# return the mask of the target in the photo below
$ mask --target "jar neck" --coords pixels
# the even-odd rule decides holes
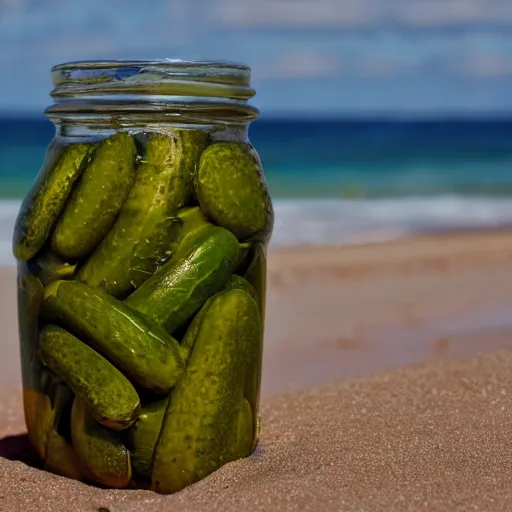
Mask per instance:
[[[56,102],[44,112],[54,123],[59,131],[78,131],[132,128],[143,128],[153,124],[203,128],[229,126],[244,130],[258,115],[258,110],[247,103],[256,92],[250,87],[250,69],[245,65],[224,63],[175,60],[159,60],[154,61],[90,61],[61,64],[52,69],[53,88],[51,95]]]

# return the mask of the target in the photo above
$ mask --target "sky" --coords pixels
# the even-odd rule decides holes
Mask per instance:
[[[113,0],[0,0],[0,111],[40,112],[51,103],[49,93],[51,89],[50,68],[56,64],[73,60],[127,58],[186,58],[243,62],[252,67],[252,82],[258,94],[252,101],[264,115],[373,114],[433,115],[451,113],[470,115],[512,113],[512,0],[153,0],[149,1]]]

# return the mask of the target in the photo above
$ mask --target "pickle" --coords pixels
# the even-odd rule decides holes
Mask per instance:
[[[245,388],[244,395],[251,407],[251,419],[253,423],[251,430],[254,434],[253,443],[251,453],[256,447],[259,440],[259,434],[258,423],[260,420],[258,414],[260,396],[261,374],[262,369],[263,329],[263,321],[262,326],[259,332],[260,334],[259,343],[256,349],[256,357],[250,365],[248,371]],[[196,315],[187,330],[180,345],[180,351],[184,360],[187,361],[194,344],[203,320],[204,315],[211,303],[216,296],[210,298]],[[253,286],[245,279],[237,275],[233,275],[226,285],[224,291],[236,289],[244,291],[258,304],[258,297]],[[247,418],[247,414],[243,417]]]
[[[261,244],[254,244],[248,254],[245,270],[242,265],[241,269],[245,278],[252,286],[256,293],[262,321],[262,328],[260,342],[258,349],[258,354],[247,381],[245,396],[251,405],[254,425],[254,440],[253,449],[255,449],[259,441],[259,436],[261,420],[258,412],[260,399],[262,370],[263,348],[263,328],[265,324],[266,292],[266,285],[267,267],[265,247]]]
[[[168,397],[146,405],[141,409],[138,420],[130,429],[130,443],[132,451],[132,460],[133,468],[143,477],[150,479],[153,465],[154,453],[155,447],[160,434],[166,409],[168,404]]]
[[[176,234],[179,220],[172,216],[189,201],[191,194],[191,176],[193,163],[185,150],[181,135],[153,133],[148,138],[145,157],[138,169],[133,186],[113,227],[79,271],[77,279],[92,286],[103,288],[112,295],[121,297],[138,287],[153,274],[162,259],[168,259],[169,247]]]
[[[52,457],[51,451],[50,440],[59,420],[62,411],[72,397],[71,393],[67,387],[58,381],[57,377],[47,370],[43,368],[38,375],[39,379],[39,385],[41,390],[37,391],[32,388],[24,389],[24,402],[29,414],[30,421],[27,421],[28,436],[31,443],[39,457],[43,462]]]
[[[178,235],[172,245],[173,253],[179,250],[179,254],[185,254],[189,249],[188,239],[192,244],[194,235],[199,231],[212,226],[207,220],[199,207],[187,207],[179,210],[177,214],[177,219],[179,223]]]
[[[239,247],[237,240],[230,232],[222,228],[212,226],[208,229],[197,230],[192,241],[185,243],[191,250],[187,253],[179,246],[174,257],[162,267],[136,291],[125,300],[125,304],[141,313],[156,324],[162,326],[168,333],[173,333],[197,311],[209,297],[220,290],[228,281],[237,262]]]
[[[47,387],[48,379],[43,367],[37,356],[38,336],[38,315],[43,302],[44,289],[40,280],[28,271],[26,262],[20,261],[18,265],[17,288],[18,314],[18,323],[23,390],[23,404],[25,420],[29,441],[40,458],[44,460],[46,453],[47,436],[52,420],[52,409],[50,399],[47,393]]]
[[[76,480],[83,480],[83,471],[79,460],[70,443],[66,440],[53,429],[48,436],[47,451],[47,455],[44,466],[47,471]]]
[[[187,168],[190,173],[190,183],[192,195],[195,195],[194,183],[198,168],[201,154],[210,142],[210,135],[204,131],[198,130],[191,130],[185,129],[178,132],[182,139],[184,148],[184,152],[187,163]]]
[[[79,398],[75,398],[72,409],[71,418],[71,427],[72,445],[89,479],[112,488],[124,488],[129,485],[132,475],[130,456],[129,452],[118,437],[112,432],[95,421],[85,405]]]
[[[72,278],[77,267],[77,263],[73,264],[67,262],[51,250],[47,250],[39,256],[29,262],[30,267],[31,267],[44,286],[48,285],[52,281]]]
[[[37,356],[38,334],[38,316],[43,304],[44,293],[44,289],[40,280],[29,272],[25,262],[18,262],[17,289],[18,327],[19,332],[23,383],[24,387],[31,387],[35,385],[39,377],[37,374],[41,369]]]
[[[246,279],[235,274],[231,276],[231,277],[223,289],[227,290],[236,289],[245,291],[257,303],[259,303],[259,299],[255,289]]]
[[[184,361],[187,361],[194,343],[202,321],[202,318],[214,297],[211,297],[196,314],[187,329],[180,344],[180,352]],[[258,303],[259,301],[254,287],[245,279],[235,274],[231,276],[231,277],[223,289],[223,290],[238,289],[246,292]]]
[[[266,241],[270,235],[273,227],[273,208],[261,166],[259,158],[254,150],[250,145],[233,142],[216,142],[205,149],[201,156],[195,184],[197,197],[202,210],[218,224],[230,230],[241,240],[251,237],[259,240]]]
[[[184,371],[184,364],[179,352],[178,342],[163,330],[148,323],[145,319],[116,299],[108,295],[105,291],[74,281],[55,281],[46,288],[43,306],[43,313],[48,320],[59,319],[72,333],[91,345],[118,367],[129,377],[144,387],[158,393],[167,393]]]
[[[40,333],[39,348],[42,362],[58,375],[85,404],[98,422],[112,429],[121,430],[130,426],[136,419],[140,403],[137,393],[126,377],[110,363],[91,348],[60,327],[48,324]]]
[[[188,360],[203,320],[204,315],[210,305],[212,300],[217,296],[215,295],[207,300],[203,306],[196,314],[187,329],[180,344],[180,353],[182,357],[186,364]]]
[[[261,244],[257,243],[251,245],[251,248],[246,255],[245,260],[241,264],[236,271],[236,274],[244,277],[252,286],[256,292],[257,295],[263,322],[265,317],[266,287],[267,266],[266,259],[266,252],[265,247]]]
[[[242,399],[239,405],[237,423],[236,440],[231,458],[234,460],[244,458],[250,455],[253,450],[253,439],[254,425],[251,406],[246,399]]]
[[[135,165],[136,147],[133,138],[127,133],[121,132],[101,142],[71,195],[63,213],[57,223],[52,240],[52,247],[55,252],[68,259],[78,259],[90,253],[104,237],[113,224],[118,213],[130,189],[135,173]]]
[[[264,324],[262,320],[261,336],[257,350],[257,356],[248,371],[244,396],[248,399],[252,410],[250,417],[253,422],[253,426],[250,432],[257,432],[256,425],[259,407],[262,364],[263,334],[263,328]],[[260,302],[259,297],[254,287],[244,278],[235,274],[226,285],[225,290],[233,289],[244,290],[259,306]],[[185,355],[183,347],[182,350],[182,356]],[[255,440],[255,444],[254,449],[259,440]],[[247,414],[243,417],[247,418]]]
[[[212,300],[204,315],[184,374],[172,391],[163,426],[156,448],[152,479],[152,489],[162,493],[176,492],[188,485],[203,478],[234,458],[233,441],[238,439],[238,427],[241,403],[248,371],[254,365],[261,334],[261,320],[257,304],[246,292],[234,289],[219,293]]]
[[[240,243],[239,252],[239,256],[235,272],[239,273],[238,272],[241,267],[243,267],[253,247],[254,243],[248,242],[242,242],[244,243]]]
[[[68,198],[75,182],[81,173],[90,151],[90,147],[83,144],[73,144],[63,147],[52,146],[46,156],[46,160],[28,194],[23,202],[16,220],[13,241],[13,251],[16,259],[28,260],[34,257],[43,246]]]
[[[199,240],[202,240],[205,235],[213,226],[205,217],[199,207],[188,207],[183,209],[178,213],[177,218],[180,223],[177,236],[171,246],[172,259],[176,261],[188,258],[192,251],[196,249]]]
[[[45,460],[48,438],[48,434],[51,429],[51,425],[53,420],[53,412],[50,399],[43,390],[32,387],[24,387],[23,392],[23,403],[25,422],[27,428],[28,438],[31,445],[41,460]]]
[[[54,417],[53,424],[48,434],[47,451],[44,463],[44,468],[53,473],[70,478],[81,480],[83,479],[83,472],[79,461],[70,443],[59,432],[59,427],[64,421],[64,415],[68,414],[68,423],[70,420],[69,415],[73,399],[73,395],[69,389],[63,383],[55,383],[53,394],[53,409]]]

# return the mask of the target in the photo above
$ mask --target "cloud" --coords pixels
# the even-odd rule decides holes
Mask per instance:
[[[292,79],[301,79],[320,78],[324,79],[343,78],[364,78],[373,79],[393,77],[420,70],[422,66],[420,62],[408,62],[392,57],[376,57],[369,52],[362,52],[351,57],[344,58],[338,55],[319,52],[296,51],[294,52],[286,52],[278,56],[267,65],[257,66],[254,70],[253,77],[255,81],[287,78]]]
[[[293,52],[289,53],[284,53],[271,62],[269,66],[264,66],[260,69],[255,70],[254,77],[258,80],[289,78],[324,78],[337,75],[340,70],[340,62],[338,58],[334,56],[326,54],[309,52]]]
[[[426,54],[415,59],[404,59],[397,55],[388,54],[377,56],[369,44],[364,50],[352,55],[341,56],[337,54],[306,51],[285,52],[271,60],[265,65],[255,66],[253,77],[255,81],[287,78],[300,80],[314,78],[321,78],[325,80],[342,79],[362,79],[367,81],[403,77],[453,77],[461,77],[467,79],[494,78],[504,78],[512,76],[512,57],[506,53],[446,46],[443,53]]]
[[[214,19],[225,26],[246,27],[261,27],[316,28],[320,27],[355,28],[363,28],[387,26],[399,26],[413,28],[437,28],[469,25],[512,24],[512,6],[510,0],[258,0],[218,0],[212,8]]]
[[[238,26],[308,26],[337,24],[342,25],[347,25],[365,23],[376,16],[375,7],[368,2],[356,0],[345,0],[341,6],[338,0],[261,0],[257,1],[245,0],[221,0],[214,5],[214,16],[217,21],[225,25]]]
[[[22,12],[26,10],[26,5],[25,0],[0,0],[0,14],[5,13],[9,13],[9,12],[13,13]]]
[[[426,27],[483,24],[507,24],[512,23],[512,10],[509,0],[430,0],[428,1],[417,0],[404,4],[401,8],[401,13],[400,17],[403,22],[417,27]]]
[[[476,52],[465,55],[461,59],[454,60],[455,66],[454,71],[458,74],[466,76],[497,78],[512,76],[512,57],[488,52]]]
[[[360,61],[359,61],[354,70],[354,76],[373,78],[382,78],[396,76],[407,71],[408,70],[413,67],[397,60],[391,59],[377,59],[369,57]]]

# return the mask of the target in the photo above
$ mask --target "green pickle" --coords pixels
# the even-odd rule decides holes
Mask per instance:
[[[127,133],[121,132],[101,143],[94,152],[88,165],[72,193],[66,206],[56,225],[52,240],[52,249],[65,258],[76,259],[83,257],[96,247],[112,226],[130,189],[135,173],[135,165],[136,147],[133,138]]]
[[[172,333],[194,314],[209,297],[221,289],[228,281],[235,267],[238,257],[239,247],[236,237],[226,229],[213,226],[209,229],[197,231],[197,236],[191,244],[188,253],[180,254],[181,247],[177,248],[177,258],[172,258],[167,264],[162,267],[136,291],[126,299],[125,304],[136,310],[156,324],[161,326]]]
[[[196,178],[196,192],[202,210],[218,224],[229,229],[241,240],[258,235],[265,241],[273,228],[273,209],[269,193],[264,180],[260,161],[256,153],[250,146],[233,142],[218,142],[209,146],[202,154]]]
[[[27,428],[29,441],[41,459],[45,459],[47,438],[52,416],[52,408],[50,398],[47,393],[47,374],[44,370],[41,362],[37,356],[38,338],[39,313],[43,303],[44,289],[40,280],[28,272],[26,261],[19,261],[18,266],[17,288],[18,294],[18,322],[23,390],[23,403],[25,420]]]
[[[80,64],[54,68],[55,104],[47,112],[57,127],[43,164],[18,213],[13,236],[13,252],[18,262],[17,297],[24,412],[29,442],[47,472],[105,488],[144,489],[173,494],[211,474],[225,464],[250,456],[259,442],[261,422],[259,409],[265,316],[267,247],[273,230],[274,212],[260,158],[248,138],[248,126],[258,111],[244,102],[254,93],[248,82],[250,74],[245,68],[166,61],[111,70],[112,62]],[[205,93],[197,103],[190,98]]]
[[[236,442],[232,444],[234,449],[232,457],[235,460],[246,457],[253,451],[254,428],[253,417],[253,413],[251,405],[245,398],[240,401],[237,420]]]
[[[262,315],[263,323],[265,316],[266,280],[267,269],[266,266],[266,252],[265,248],[262,244],[256,243],[258,244],[252,244],[251,248],[246,253],[244,258],[236,271],[237,275],[241,275],[252,286],[256,293],[257,299]]]
[[[44,466],[49,471],[59,475],[78,480],[83,480],[84,476],[80,462],[71,444],[71,439],[67,439],[61,434],[60,430],[61,425],[66,423],[66,418],[70,424],[70,417],[71,407],[73,400],[73,394],[67,386],[59,382],[57,382],[53,389],[53,422],[48,433],[47,444],[47,449]]]
[[[238,425],[240,404],[243,398],[249,368],[254,362],[261,329],[261,322],[257,304],[247,293],[241,290],[234,289],[219,293],[211,302],[202,319],[202,324],[196,337],[184,375],[173,390],[156,450],[152,479],[152,488],[163,493],[175,492],[205,477],[225,463],[235,459],[233,446],[238,444]]]
[[[168,396],[166,398],[150,403],[142,407],[137,421],[130,430],[130,443],[132,451],[132,460],[133,468],[143,477],[148,480],[151,478],[155,448],[160,434],[166,409],[168,405]]]
[[[159,393],[166,393],[173,387],[183,372],[184,364],[179,352],[178,342],[159,327],[152,325],[143,317],[138,315],[122,303],[105,292],[76,281],[55,281],[46,288],[43,306],[43,313],[47,319],[58,319],[76,335],[89,342],[112,362],[125,371],[127,375],[144,387]]]
[[[236,289],[244,291],[255,300],[256,303],[259,303],[259,299],[256,291],[252,284],[245,278],[235,274],[231,276],[231,277],[224,287],[225,290]]]
[[[79,459],[74,450],[71,444],[54,430],[49,433],[47,446],[48,454],[45,463],[45,469],[58,475],[77,480],[84,480],[84,472]]]
[[[132,475],[132,470],[129,450],[124,445],[119,437],[113,432],[96,422],[83,402],[79,399],[75,398],[72,409],[71,418],[71,427],[72,445],[79,459],[87,478],[97,483],[114,488],[124,488],[129,485]]]
[[[57,326],[47,325],[41,332],[40,336],[39,347],[42,362],[55,372],[87,406],[97,421],[113,429],[122,430],[129,427],[136,419],[140,403],[137,393],[130,382],[121,372],[94,350],[63,329]]]
[[[252,245],[251,249],[247,254],[246,258],[238,270],[244,276],[245,280],[252,288],[255,292],[255,297],[260,309],[262,324],[262,332],[265,324],[266,298],[266,277],[267,273],[266,260],[266,251],[264,245],[257,243]],[[263,332],[257,349],[258,353],[249,378],[246,385],[246,397],[251,404],[253,416],[254,434],[253,451],[259,442],[259,436],[261,425],[261,419],[258,412],[260,397],[262,370],[263,346]]]
[[[175,216],[178,209],[184,206],[190,199],[192,192],[191,174],[194,163],[186,154],[182,137],[156,133],[149,136],[144,157],[136,175],[134,183],[113,227],[80,270],[76,278],[90,285],[103,288],[113,296],[122,297],[139,286],[153,274],[161,260],[169,256],[169,248],[176,234],[179,223]]]
[[[62,148],[56,147],[50,149],[45,162],[28,194],[23,202],[16,221],[13,243],[13,251],[16,258],[23,260],[28,260],[34,257],[43,246],[48,237],[72,190],[73,185],[83,171],[83,164],[87,161],[91,148],[84,144],[72,144]]]
[[[38,256],[29,262],[31,269],[40,280],[44,286],[56,280],[71,279],[74,275],[77,267],[77,263],[70,263],[66,261],[50,249],[49,249]]]

